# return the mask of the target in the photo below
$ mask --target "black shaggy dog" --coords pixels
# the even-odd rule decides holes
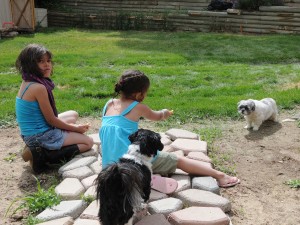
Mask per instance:
[[[152,158],[156,155],[158,150],[160,151],[164,148],[161,142],[161,137],[159,134],[149,130],[144,129],[140,129],[128,137],[132,144],[128,148],[128,152],[120,159],[118,163],[111,164],[101,171],[97,179],[97,199],[100,200],[100,209],[98,215],[102,224],[103,225],[123,225],[127,223],[131,225],[135,213],[143,209],[145,203],[149,198],[151,190],[151,174],[152,176],[151,162]]]

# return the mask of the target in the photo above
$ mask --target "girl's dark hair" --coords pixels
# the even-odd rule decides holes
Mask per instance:
[[[125,97],[129,97],[134,93],[141,92],[143,93],[147,91],[150,85],[150,81],[148,77],[143,73],[137,70],[131,70],[124,72],[121,76],[119,80],[115,85],[115,91],[118,95],[121,91],[125,96]]]
[[[52,53],[47,49],[43,46],[36,44],[30,44],[24,48],[19,55],[17,59],[15,64],[17,69],[21,74],[26,73],[42,78],[44,76],[43,75],[38,66],[38,62],[42,59],[43,55],[47,54],[50,60],[52,59]]]

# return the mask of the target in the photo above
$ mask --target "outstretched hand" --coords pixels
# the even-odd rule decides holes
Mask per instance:
[[[173,115],[173,110],[164,109],[162,110],[163,114],[163,119],[166,119],[172,115]]]

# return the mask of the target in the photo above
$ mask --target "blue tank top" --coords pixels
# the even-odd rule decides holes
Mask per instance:
[[[138,121],[132,121],[124,116],[129,113],[139,102],[135,101],[130,104],[120,115],[105,116],[107,105],[113,100],[109,100],[105,105],[103,111],[102,124],[99,133],[100,138],[101,142],[102,156],[102,168],[106,167],[110,163],[116,162],[127,152],[130,142],[128,138],[130,134],[135,133],[138,129]]]
[[[20,98],[16,96],[16,116],[18,125],[20,129],[21,134],[24,136],[29,136],[44,132],[52,127],[46,122],[46,121],[40,109],[39,105],[37,101],[29,101],[22,99],[24,94],[33,83],[29,83],[26,87],[22,93]]]

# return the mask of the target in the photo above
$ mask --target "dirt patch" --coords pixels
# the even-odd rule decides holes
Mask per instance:
[[[231,200],[233,224],[248,225],[273,225],[277,224],[292,225],[300,224],[300,206],[299,202],[300,198],[300,190],[292,189],[284,183],[290,179],[300,179],[300,129],[297,122],[286,122],[282,123],[266,122],[257,132],[249,131],[243,128],[245,125],[245,121],[240,121],[236,122],[227,122],[223,127],[223,138],[215,143],[221,151],[230,152],[236,164],[236,171],[242,183],[234,188],[227,189],[222,191],[222,195]],[[279,116],[281,120],[289,117],[288,113]]]
[[[263,124],[259,131],[255,132],[244,129],[245,121],[241,120],[239,121],[224,121],[219,125],[222,130],[222,137],[214,143],[215,147],[224,152],[230,154],[236,165],[237,176],[241,179],[241,184],[233,188],[226,189],[222,189],[222,195],[230,200],[232,204],[231,218],[234,225],[272,225],[276,224],[293,225],[300,224],[300,190],[291,188],[283,183],[290,179],[300,179],[300,129],[297,125],[297,122],[291,122],[279,123],[267,122]],[[14,217],[8,218],[4,218],[5,211],[13,200],[23,196],[27,193],[36,191],[36,182],[32,175],[30,168],[20,157],[20,151],[23,146],[19,133],[18,128],[0,129],[1,146],[0,147],[0,170],[1,178],[0,183],[1,187],[0,192],[0,218],[1,224],[5,224],[18,225],[22,224],[21,219],[27,212],[18,212]],[[89,118],[84,118],[81,122],[89,121],[92,125],[91,129],[89,133],[94,133],[98,132],[100,121]],[[37,176],[42,184],[48,182],[55,173],[48,173]],[[155,124],[151,123],[142,123],[142,127],[149,128],[158,131],[163,128],[156,129]],[[280,121],[291,116],[294,112],[285,112],[280,115]],[[10,162],[3,159],[15,154],[14,161]],[[193,125],[187,125],[185,129],[192,130]],[[199,123],[195,128],[199,129]]]

